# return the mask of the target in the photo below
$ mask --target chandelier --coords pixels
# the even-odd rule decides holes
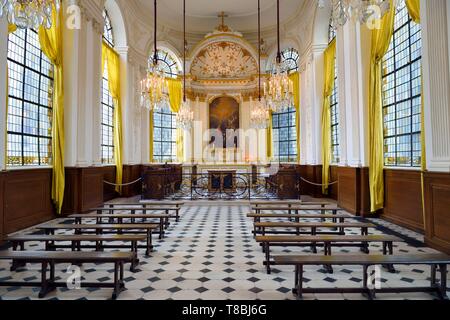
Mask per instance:
[[[191,108],[189,103],[186,98],[186,53],[187,49],[186,34],[186,7],[185,0],[183,0],[183,29],[184,39],[183,62],[183,102],[181,106],[179,111],[176,116],[177,124],[180,128],[187,130],[191,129],[194,118],[194,114]]]
[[[9,23],[14,25],[21,29],[31,28],[36,30],[41,26],[47,29],[50,29],[52,25],[52,10],[54,5],[58,12],[60,9],[60,0],[0,0],[0,18],[2,18],[6,15]]]
[[[252,97],[250,97],[250,107],[251,111],[250,116],[250,127],[257,129],[266,129],[268,126],[270,117],[269,110],[266,104],[261,97],[261,39],[260,16],[260,0],[258,0],[258,44],[259,42],[258,49],[258,100],[254,102]]]
[[[289,78],[288,68],[283,62],[282,64],[280,45],[280,9],[279,0],[277,0],[277,41],[278,49],[275,68],[274,68],[268,81],[264,83],[264,97],[268,108],[275,112],[282,112],[293,106],[294,98],[294,93],[293,82]]]
[[[153,60],[147,72],[146,78],[141,81],[141,103],[142,107],[152,110],[160,110],[169,105],[168,84],[162,67],[159,66],[158,60],[157,37],[157,0],[154,0],[154,53]]]
[[[374,18],[381,18],[386,13],[389,8],[390,2],[389,0],[331,0],[332,10],[332,25],[335,29],[339,26],[345,25],[350,19],[359,21],[361,24],[365,24]],[[325,0],[318,0],[318,4],[319,8],[325,8]]]

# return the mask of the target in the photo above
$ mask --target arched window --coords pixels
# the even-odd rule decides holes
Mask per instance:
[[[165,50],[159,49],[158,48],[157,55],[158,65],[161,71],[163,71],[166,77],[169,78],[177,78],[177,77],[180,72],[175,58],[172,54]],[[154,54],[153,52],[149,59],[149,64],[153,64],[153,58]]]
[[[103,164],[114,164],[114,141],[113,137],[114,131],[114,108],[113,99],[110,93],[108,83],[108,71],[107,66],[102,66],[104,67],[101,90],[101,158]],[[106,10],[103,11],[104,22],[103,42],[114,48],[114,34],[110,19]]]
[[[334,85],[332,93],[330,97],[331,129],[331,162],[335,164],[340,163],[340,157],[339,134],[339,114],[338,91],[338,80],[337,82],[338,68],[336,59],[335,55],[335,74]],[[329,44],[336,38],[336,31],[330,21],[329,28]]]
[[[297,162],[297,139],[296,118],[297,116],[295,107],[291,106],[287,111],[278,113],[273,113],[272,117],[273,139],[274,153],[273,155],[275,160],[282,162]],[[289,71],[289,73],[297,72],[299,67],[298,66],[299,56],[297,51],[292,48],[282,51],[282,61]]]
[[[52,121],[53,73],[53,66],[41,49],[37,32],[31,29],[20,29],[8,35],[8,106],[7,129],[7,166],[37,166],[52,165],[51,137]]]
[[[161,110],[155,111],[153,116],[154,122],[154,131],[153,135],[154,139],[153,144],[153,157],[154,161],[163,163],[166,162],[172,162],[176,160],[176,132],[177,128],[176,121],[176,114],[171,111],[169,105]],[[158,65],[160,70],[164,72],[166,78],[177,78],[180,71],[175,58],[171,53],[162,49],[157,50]],[[149,63],[153,64],[153,52],[149,59]]]
[[[404,0],[401,0],[396,10],[393,38],[388,51],[383,60],[383,71],[382,80],[384,128],[384,157],[386,166],[420,167],[421,163],[421,57],[421,26],[413,22],[410,17]]]

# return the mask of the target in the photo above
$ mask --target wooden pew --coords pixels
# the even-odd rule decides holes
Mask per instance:
[[[109,223],[113,223],[116,219],[118,224],[124,224],[123,219],[131,219],[131,223],[136,223],[135,219],[142,219],[143,223],[145,223],[147,219],[159,219],[159,227],[158,231],[154,231],[154,233],[159,233],[159,239],[163,239],[165,234],[165,229],[166,225],[165,221],[169,218],[175,218],[175,216],[164,214],[75,214],[68,217],[70,219],[75,219],[75,224],[82,224],[82,219],[96,219],[96,224],[101,224],[105,223],[103,219],[107,219]]]
[[[86,252],[38,251],[0,251],[0,260],[14,260],[23,263],[37,263],[41,264],[41,282],[32,282],[26,281],[22,282],[14,281],[0,281],[0,286],[5,287],[40,287],[39,298],[43,298],[49,293],[53,291],[58,287],[67,287],[66,281],[60,282],[55,281],[55,264],[70,263],[75,265],[86,263],[110,263],[114,264],[114,279],[113,283],[99,282],[94,283],[81,281],[81,287],[106,288],[113,288],[112,299],[116,299],[125,288],[124,279],[124,263],[132,263],[135,259],[135,253],[129,252]],[[49,271],[49,277],[47,277],[47,271]]]
[[[20,250],[25,252],[25,243],[30,242],[45,242],[45,251],[53,251],[56,249],[69,248],[73,251],[81,251],[82,248],[95,248],[96,251],[102,251],[106,248],[120,248],[127,247],[136,254],[132,264],[131,265],[131,271],[134,271],[139,262],[137,255],[138,243],[140,241],[146,241],[146,235],[36,235],[20,234],[7,237],[6,240],[11,243],[14,251]],[[127,246],[119,245],[104,245],[103,242],[116,242],[114,241],[129,242],[131,244]],[[16,262],[18,261],[14,261],[10,271],[16,270],[21,265]],[[71,245],[61,245],[63,244],[56,245],[55,242],[71,242]],[[81,242],[95,242],[95,246],[89,245],[82,245]]]
[[[367,295],[370,300],[375,299],[377,293],[433,292],[431,293],[437,293],[440,299],[447,299],[447,265],[450,264],[450,256],[443,254],[421,254],[419,255],[397,255],[393,256],[379,255],[353,255],[317,256],[274,256],[274,265],[290,265],[295,266],[295,287],[293,291],[297,298],[302,299],[304,293],[361,293]],[[369,277],[368,268],[372,266],[393,265],[427,265],[431,266],[430,287],[398,288],[378,288],[374,285],[375,278],[372,279],[371,288],[368,283]],[[303,274],[304,266],[311,265],[318,266],[325,264],[330,265],[359,266],[363,266],[363,288],[303,288],[303,283],[304,279]],[[439,267],[440,275],[440,283],[438,284],[436,277],[437,267]]]
[[[146,208],[142,207],[140,208],[124,207],[114,206],[116,207],[108,208],[92,208],[91,211],[96,211],[98,215],[99,214],[107,213],[112,215],[113,214],[124,211],[130,212],[130,214],[136,214],[137,210],[142,212],[142,214],[146,214],[149,212],[160,211],[164,212],[169,216],[171,212],[175,212],[177,223],[179,220],[179,212],[180,208],[176,207],[152,207],[150,208],[146,207]],[[168,218],[166,220],[166,225],[169,225]]]
[[[149,256],[153,248],[152,241],[152,232],[160,226],[157,224],[50,224],[36,227],[37,229],[44,230],[47,235],[54,235],[56,230],[74,230],[75,234],[79,235],[88,230],[94,230],[97,234],[101,234],[105,233],[105,230],[111,231],[112,230],[122,231],[122,232],[139,234],[143,233],[135,230],[145,230],[146,236],[146,255]]]
[[[257,213],[261,213],[263,211],[288,211],[289,214],[293,212],[298,215],[300,211],[320,211],[322,215],[323,214],[327,214],[325,213],[330,212],[333,214],[337,214],[337,212],[341,211],[341,212],[346,210],[344,210],[336,207],[330,208],[325,207],[303,206],[263,206],[265,207],[259,206],[255,206],[251,208],[251,210]]]
[[[383,255],[393,255],[393,242],[403,242],[403,240],[397,237],[392,236],[378,235],[351,236],[331,235],[322,235],[320,236],[256,236],[256,242],[261,243],[265,254],[265,263],[267,270],[267,274],[271,273],[270,265],[274,263],[270,259],[270,246],[295,246],[299,247],[306,246],[311,246],[313,253],[317,253],[317,244],[323,244],[325,255],[332,255],[332,246],[346,247],[355,246],[360,247],[362,251],[368,254],[369,252],[369,243],[380,242],[383,244]],[[332,272],[332,268],[326,268],[331,272]]]
[[[306,228],[310,229],[309,235],[315,235],[319,234],[316,229],[322,228],[335,229],[339,229],[339,235],[345,235],[345,228],[354,229],[361,229],[361,235],[368,235],[368,228],[376,228],[376,225],[369,223],[316,223],[312,222],[304,223],[280,222],[256,222],[255,226],[259,233],[264,236],[268,233],[271,234],[286,234],[286,232],[274,231],[267,231],[267,229],[281,228],[286,229],[293,229],[297,230],[293,232],[287,231],[288,235],[289,234],[295,233],[296,235],[300,235],[300,229],[304,229]]]
[[[319,206],[321,207],[332,206],[333,204],[329,202],[317,201],[319,202],[307,202],[300,200],[294,200],[290,201],[282,200],[268,200],[270,201],[264,200],[266,201],[250,201],[250,205],[254,207],[263,206],[284,206],[284,205],[289,207],[296,206]]]

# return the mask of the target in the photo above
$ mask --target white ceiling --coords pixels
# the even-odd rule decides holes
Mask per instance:
[[[210,32],[219,25],[219,21],[218,14],[223,11],[229,16],[225,21],[226,24],[236,31],[246,33],[255,32],[257,29],[257,0],[186,0],[187,26],[188,33],[206,33]],[[182,31],[183,4],[183,0],[158,0],[158,20],[160,24],[178,31]],[[276,26],[276,0],[261,0],[262,29],[270,29]],[[305,0],[280,0],[280,17],[282,23],[294,18],[299,12]],[[153,0],[136,0],[140,10],[146,13],[153,21]]]

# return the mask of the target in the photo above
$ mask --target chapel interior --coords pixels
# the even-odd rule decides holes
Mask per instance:
[[[52,0],[32,1],[0,0],[0,154],[0,287],[0,300],[110,300],[296,300],[447,300],[450,256],[450,0]]]

